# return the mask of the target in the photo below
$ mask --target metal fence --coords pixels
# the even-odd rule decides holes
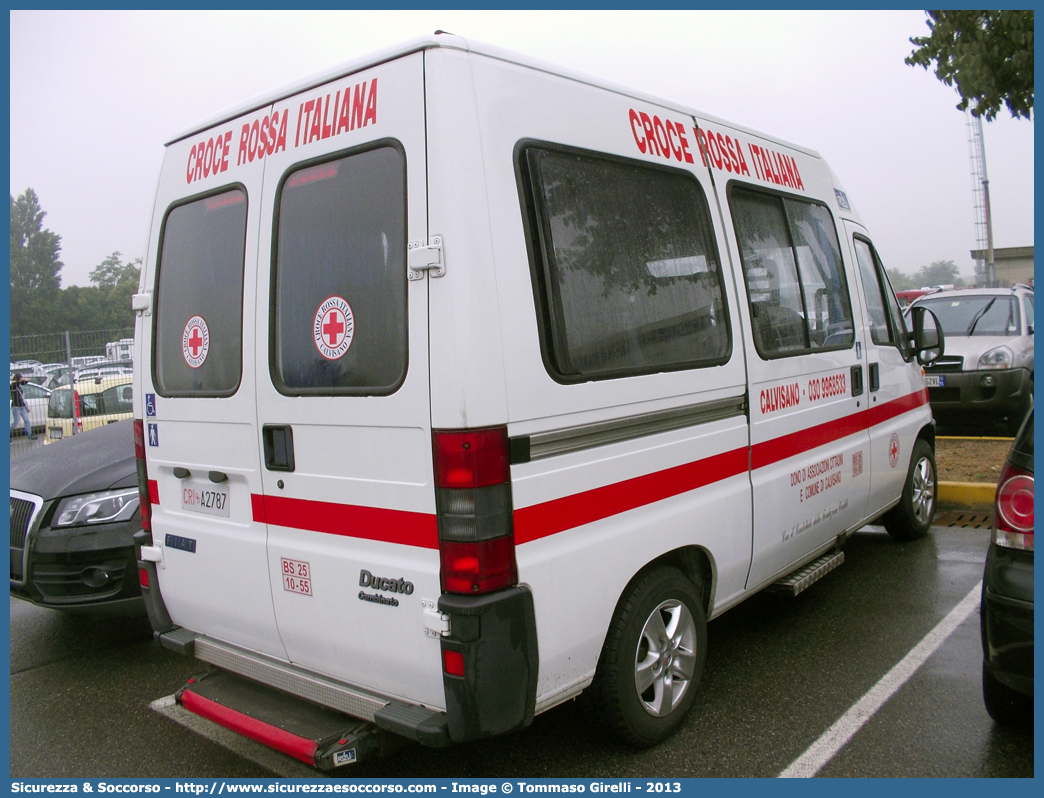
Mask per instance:
[[[26,433],[23,420],[10,411],[11,459],[45,443],[56,442],[120,418],[130,416],[130,370],[133,354],[133,328],[55,333],[12,337],[10,346],[12,393],[15,373],[21,373],[29,382],[21,387],[34,435],[31,439]],[[52,401],[51,393],[62,390]]]

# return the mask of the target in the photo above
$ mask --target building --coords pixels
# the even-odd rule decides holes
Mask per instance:
[[[1016,283],[1033,284],[1033,277],[1034,261],[1033,246],[1021,247],[994,248],[994,265],[997,282],[1000,287],[1008,287]],[[971,256],[976,262],[976,285],[986,285],[986,262],[988,250],[971,250]]]

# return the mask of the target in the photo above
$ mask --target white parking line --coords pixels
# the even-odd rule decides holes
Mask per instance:
[[[779,774],[780,778],[814,777],[836,754],[890,698],[973,612],[979,605],[982,584],[981,580],[948,615],[933,629],[895,666],[796,760]]]
[[[190,712],[177,704],[173,695],[154,700],[149,706],[152,710],[265,769],[282,778],[308,778],[312,779],[323,777],[321,772],[283,754],[251,740]]]

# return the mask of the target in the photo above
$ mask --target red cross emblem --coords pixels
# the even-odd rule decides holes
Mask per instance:
[[[899,443],[899,439],[897,434],[893,433],[890,440],[889,449],[889,458],[890,466],[894,468],[898,464],[900,446]]]
[[[198,327],[193,327],[188,342],[189,350],[192,357],[197,357],[203,345],[203,339]]]
[[[354,334],[354,319],[352,309],[342,297],[330,296],[319,305],[313,320],[313,338],[317,349],[322,356],[329,360],[336,360],[343,356],[351,345]]]
[[[195,315],[188,320],[183,331],[182,342],[183,355],[186,362],[193,369],[199,368],[205,361],[209,352],[209,329],[205,320],[200,315]]]
[[[328,314],[322,328],[323,335],[328,337],[328,345],[332,348],[336,348],[345,331],[345,327],[344,323],[338,320],[338,311],[335,309],[331,309]]]

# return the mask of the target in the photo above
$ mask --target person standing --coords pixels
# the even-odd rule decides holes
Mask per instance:
[[[30,441],[34,439],[31,422],[27,406],[25,404],[21,386],[30,382],[20,373],[16,373],[11,383],[11,406],[14,419],[14,426],[17,426],[19,418],[23,419],[26,436]]]

